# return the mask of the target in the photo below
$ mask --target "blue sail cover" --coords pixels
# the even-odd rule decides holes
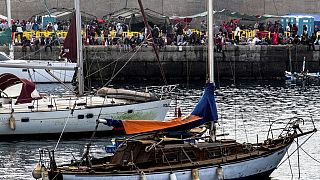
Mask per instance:
[[[208,83],[205,87],[204,93],[196,106],[192,112],[191,115],[193,115],[201,117],[199,120],[182,125],[177,127],[171,128],[170,127],[169,131],[182,131],[192,129],[208,122],[217,122],[218,120],[218,116],[216,103],[214,93],[215,88],[213,84],[212,83]]]
[[[214,91],[215,88],[213,84],[211,83],[206,85],[204,93],[202,97],[191,114],[194,115],[201,117],[202,117],[203,124],[211,121],[217,122],[218,118],[218,116],[216,104],[215,100]]]

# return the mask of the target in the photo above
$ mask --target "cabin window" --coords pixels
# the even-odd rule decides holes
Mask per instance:
[[[84,119],[84,115],[78,115],[78,119]]]
[[[28,106],[28,109],[34,109],[34,108],[33,104],[32,106]]]
[[[88,118],[93,118],[94,115],[91,113],[90,113],[86,115],[86,118],[90,119]]]
[[[51,104],[47,106],[49,107],[47,108],[51,108],[55,107]]]
[[[131,113],[133,113],[133,110],[128,110],[129,115]]]
[[[27,117],[23,117],[25,118],[21,118],[21,122],[29,122],[29,118]]]
[[[29,70],[27,69],[22,69],[22,72],[27,72]]]
[[[84,103],[78,103],[75,105],[80,106],[84,106],[88,104]]]

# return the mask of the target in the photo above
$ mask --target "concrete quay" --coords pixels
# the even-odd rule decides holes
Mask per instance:
[[[223,47],[223,52],[215,52],[215,78],[220,80],[241,79],[279,79],[284,77],[284,71],[289,70],[291,65],[293,71],[301,71],[304,57],[306,58],[306,68],[311,72],[318,72],[320,64],[319,60],[320,56],[319,46],[315,46],[315,51],[308,50],[308,46],[280,45],[273,46],[259,45],[252,46],[248,45],[241,45],[237,46],[231,45]],[[83,51],[85,60],[84,65],[86,74],[93,74],[90,79],[97,80],[103,79],[108,80],[122,68],[125,63],[127,64],[114,79],[118,80],[161,80],[161,74],[159,66],[151,46],[141,48],[137,53],[125,51],[121,48],[114,47],[94,46],[85,46]],[[207,69],[207,48],[204,46],[182,46],[182,50],[177,46],[167,46],[164,48],[160,49],[160,59],[166,76],[168,80],[186,81],[193,80],[205,80]],[[22,52],[22,47],[15,47],[15,58],[30,60],[34,59],[49,60],[54,60],[58,59],[59,47],[54,47],[52,52],[46,52],[42,50],[36,54],[27,47],[27,52]],[[0,47],[0,51],[5,51],[8,55],[8,47]]]

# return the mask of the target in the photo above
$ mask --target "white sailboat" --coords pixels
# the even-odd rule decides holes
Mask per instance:
[[[305,135],[313,133],[317,131],[315,127],[310,131],[303,132],[299,126],[300,119],[291,119],[278,137],[267,138],[264,142],[240,143],[232,139],[220,139],[216,138],[213,132],[213,136],[190,139],[176,139],[161,137],[161,134],[172,131],[180,131],[189,129],[205,123],[212,123],[211,130],[214,132],[214,123],[218,121],[217,109],[215,104],[213,78],[213,61],[212,22],[212,0],[209,0],[209,42],[210,80],[201,99],[191,114],[185,117],[180,117],[167,121],[138,121],[106,119],[100,118],[99,122],[119,128],[127,134],[132,134],[149,133],[147,138],[139,139],[130,138],[122,141],[113,155],[97,159],[92,159],[88,156],[90,146],[88,146],[86,151],[80,160],[73,161],[69,164],[57,166],[54,159],[53,151],[49,152],[50,162],[41,162],[33,172],[34,178],[73,180],[77,179],[84,180],[92,179],[99,180],[123,180],[132,179],[175,180],[179,179],[188,180],[200,180],[263,179],[267,179],[271,173],[275,170],[295,139]],[[196,141],[201,139],[206,141]],[[154,132],[155,136],[151,137]],[[194,144],[191,140],[195,140]],[[50,164],[49,168],[46,164]]]
[[[3,52],[0,52],[0,74],[6,73],[10,73],[15,75],[21,78],[27,79],[35,83],[61,83],[59,82],[67,83],[71,83],[73,79],[76,67],[77,67],[77,63],[75,63],[64,61],[55,61],[33,60],[16,60],[12,59]],[[34,69],[38,66],[48,67],[45,69]],[[54,69],[48,70],[52,67],[60,67],[60,70],[52,70]]]
[[[79,86],[78,96],[61,96],[63,97],[44,95],[35,97],[34,86],[32,82],[16,77],[11,74],[4,74],[0,76],[0,92],[1,96],[0,101],[0,138],[18,139],[23,138],[45,138],[43,137],[57,138],[59,134],[63,132],[63,136],[72,135],[79,137],[96,130],[96,119],[99,117],[109,117],[120,118],[125,117],[131,119],[164,119],[169,108],[170,99],[163,99],[159,97],[152,96],[148,93],[139,93],[131,91],[117,91],[123,96],[105,95],[84,95],[83,80],[83,62],[82,58],[81,27],[81,19],[78,0],[75,0],[76,8],[77,40],[78,78],[77,82]],[[97,128],[97,133],[111,130],[111,127],[106,126]],[[31,66],[37,69],[44,69],[49,68],[46,66]],[[50,69],[59,70],[68,68],[57,67],[51,66]]]
[[[0,52],[0,74],[6,73],[10,73],[15,75],[21,78],[29,79],[35,83],[58,83],[62,82],[64,83],[68,83],[72,82],[77,64],[78,63],[66,61],[55,61],[49,60],[51,61],[39,60],[20,60],[14,59],[14,49],[12,44],[13,43],[9,44],[10,55],[8,57],[4,52]],[[8,25],[11,29],[11,0],[6,0],[8,16]],[[49,69],[38,69],[32,68],[35,66],[60,67],[66,67],[69,69],[61,69],[57,70]]]

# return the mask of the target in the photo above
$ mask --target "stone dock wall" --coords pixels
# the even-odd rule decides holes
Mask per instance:
[[[279,79],[284,77],[284,71],[289,70],[291,65],[293,71],[301,71],[304,57],[306,58],[306,68],[311,72],[319,72],[319,61],[320,55],[319,46],[316,46],[316,51],[310,51],[307,46],[295,46],[291,45],[267,46],[262,45],[250,46],[231,46],[225,46],[223,52],[215,52],[215,77],[220,80],[233,79]],[[90,79],[97,80],[107,80],[117,73],[116,80],[161,80],[161,72],[154,53],[151,47],[142,47],[137,53],[124,51],[122,48],[97,46],[86,46],[83,51],[85,60],[84,65],[86,74],[92,74]],[[160,50],[160,59],[167,79],[172,80],[184,81],[193,80],[205,80],[207,69],[207,48],[204,46],[183,46],[181,50],[176,46],[168,46]],[[52,52],[46,52],[42,50],[36,54],[27,47],[27,52],[22,52],[22,47],[15,47],[15,59],[31,59],[54,60],[58,59],[59,47],[54,47]],[[0,50],[8,53],[8,47],[0,47]]]

